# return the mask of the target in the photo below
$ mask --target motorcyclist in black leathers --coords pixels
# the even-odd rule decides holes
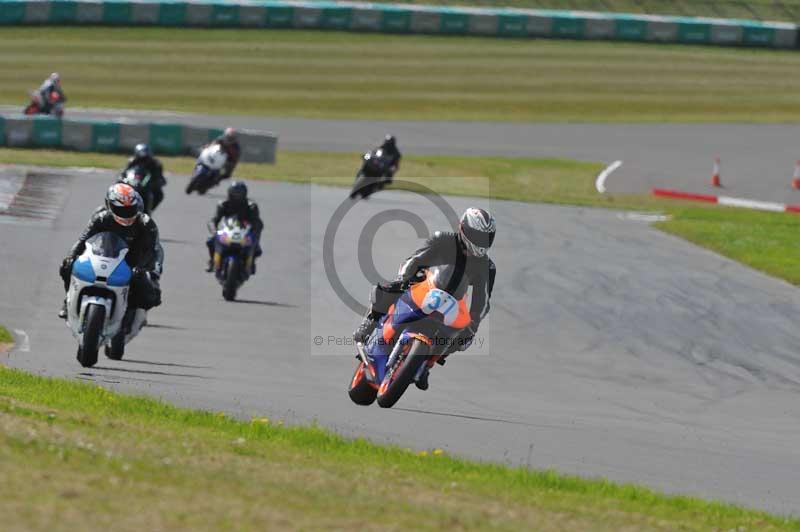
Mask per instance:
[[[60,75],[54,71],[41,85],[37,91],[41,99],[42,105],[41,112],[45,114],[52,114],[60,116],[61,112],[66,101],[66,97],[61,85]]]
[[[487,253],[493,242],[496,230],[496,224],[492,215],[486,210],[477,208],[469,208],[462,215],[457,233],[447,232],[437,232],[418,250],[401,265],[396,281],[375,287],[371,298],[372,306],[353,335],[354,341],[364,343],[372,333],[388,307],[398,299],[403,292],[403,286],[416,277],[420,270],[429,266],[444,265],[454,266],[454,275],[467,277],[468,284],[473,287],[470,307],[471,323],[452,343],[445,356],[454,350],[463,351],[470,346],[480,323],[489,311],[491,295],[495,279],[496,269],[492,260],[488,257]],[[428,373],[426,369],[416,382],[417,387],[424,390],[428,388]],[[445,362],[443,357],[439,363]]]
[[[108,189],[104,205],[95,210],[88,224],[60,266],[59,273],[64,283],[65,292],[69,287],[73,262],[84,251],[86,242],[91,236],[103,232],[111,232],[122,238],[130,246],[125,260],[133,268],[134,274],[131,283],[128,300],[128,309],[142,308],[147,309],[161,305],[161,291],[158,282],[161,276],[164,257],[157,226],[151,218],[142,212],[143,206],[142,198],[128,184],[116,183]],[[58,317],[66,318],[66,299]]]
[[[384,141],[379,148],[383,150],[384,156],[389,160],[388,176],[385,176],[391,179],[394,175],[397,172],[402,155],[398,148],[397,149],[396,138],[392,135],[386,135]]]
[[[230,177],[239,161],[241,153],[241,148],[238,139],[238,134],[235,129],[230,127],[225,129],[222,135],[213,140],[211,144],[219,144],[227,154],[227,159],[219,179],[226,179]]]
[[[163,201],[164,197],[163,187],[167,184],[166,180],[163,174],[163,167],[161,163],[153,154],[152,150],[148,144],[137,144],[134,150],[134,155],[129,159],[127,164],[120,174],[120,178],[124,178],[126,172],[136,166],[140,166],[144,167],[151,177],[148,185],[149,190],[152,195],[153,203],[151,207],[151,212]]]
[[[233,181],[228,188],[227,199],[218,203],[215,214],[211,221],[215,228],[224,217],[235,216],[242,222],[247,222],[251,225],[255,242],[254,257],[259,257],[262,253],[260,245],[260,238],[264,225],[261,219],[258,206],[255,202],[248,200],[246,183],[239,181]],[[212,272],[214,268],[213,260],[214,254],[214,234],[205,241],[209,252],[209,260],[206,272]],[[253,259],[251,274],[255,274],[256,267]]]

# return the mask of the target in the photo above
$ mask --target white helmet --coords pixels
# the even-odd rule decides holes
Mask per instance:
[[[496,223],[494,218],[487,210],[471,207],[465,211],[460,220],[459,229],[459,237],[466,253],[471,256],[482,257],[486,255],[493,242],[496,231]]]

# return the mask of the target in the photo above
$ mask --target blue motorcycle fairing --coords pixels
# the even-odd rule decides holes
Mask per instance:
[[[84,282],[93,283],[96,281],[96,276],[90,259],[86,258],[78,258],[73,264],[72,275]]]
[[[405,292],[396,302],[392,314],[382,317],[376,329],[365,347],[369,357],[372,361],[377,375],[377,383],[382,381],[386,371],[386,364],[396,341],[404,343],[409,339],[401,330],[409,323],[425,318],[426,314],[413,302],[409,292]],[[388,342],[384,340],[384,328],[388,320],[391,320],[391,326],[395,329],[394,338]]]
[[[132,270],[124,259],[114,270],[108,278],[107,281],[107,285],[112,286],[125,286],[129,285],[132,277]]]

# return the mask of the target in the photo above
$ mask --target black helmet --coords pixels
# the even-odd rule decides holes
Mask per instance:
[[[143,211],[143,201],[141,197],[130,185],[123,183],[118,183],[113,185],[108,189],[105,200],[105,206],[111,212],[113,217],[117,224],[124,226],[130,226],[140,217]]]
[[[134,158],[139,159],[153,156],[152,155],[152,151],[149,145],[144,143],[140,143],[135,146],[134,151]]]
[[[459,226],[459,237],[466,253],[473,256],[480,257],[485,256],[492,244],[496,233],[496,223],[494,217],[487,211],[483,209],[471,207],[466,210],[461,218]]]
[[[246,184],[242,181],[234,181],[229,185],[228,192],[228,200],[235,202],[247,202],[247,188]]]
[[[383,145],[386,146],[395,146],[396,144],[396,139],[393,135],[389,134],[388,133],[385,137]]]

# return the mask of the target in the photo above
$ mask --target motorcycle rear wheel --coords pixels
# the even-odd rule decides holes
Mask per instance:
[[[363,360],[357,367],[348,390],[348,394],[353,403],[364,406],[370,405],[376,400],[377,394],[377,390],[370,383],[367,379],[364,373],[366,370]]]
[[[121,329],[112,339],[110,345],[106,345],[105,352],[106,357],[113,360],[120,360],[123,358],[125,349],[125,333]]]

